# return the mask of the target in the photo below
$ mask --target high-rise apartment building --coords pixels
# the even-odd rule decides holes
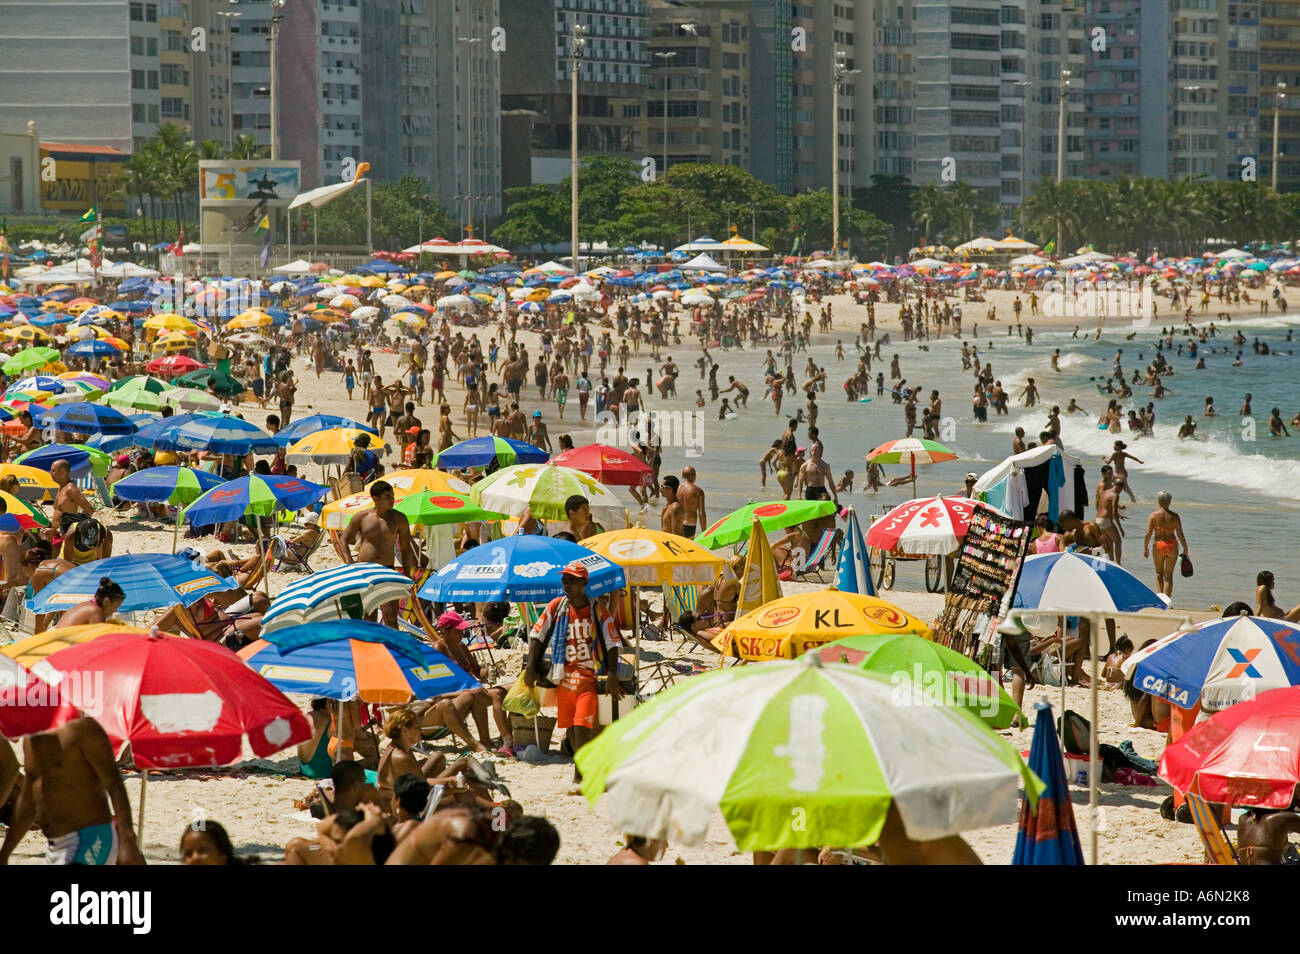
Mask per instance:
[[[1258,155],[1261,181],[1271,182],[1275,147],[1273,133],[1275,109],[1278,116],[1278,132],[1276,148],[1278,155],[1278,186],[1281,191],[1300,190],[1300,110],[1295,107],[1300,101],[1300,3],[1295,0],[1274,0],[1258,4],[1233,4],[1239,19],[1246,13],[1258,13],[1259,48]]]

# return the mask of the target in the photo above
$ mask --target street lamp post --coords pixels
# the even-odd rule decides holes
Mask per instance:
[[[580,270],[579,249],[579,172],[578,149],[579,118],[578,109],[578,86],[579,70],[585,47],[585,28],[575,21],[572,28],[571,50],[571,265],[575,274]]]
[[[1271,185],[1275,193],[1278,188],[1279,151],[1279,121],[1280,107],[1285,104],[1286,94],[1286,85],[1284,81],[1277,81],[1274,101],[1273,122],[1272,169]]]
[[[270,7],[269,57],[270,141],[270,157],[272,161],[279,159],[277,117],[277,54],[276,49],[279,25],[283,20],[283,15],[279,12],[284,6],[287,0],[268,0]]]
[[[857,69],[848,69],[846,65],[846,52],[839,50],[834,53],[832,65],[832,128],[833,132],[832,153],[832,255],[838,257],[840,244],[839,235],[840,229],[839,156],[839,96],[841,84],[846,77],[861,72]]]
[[[1027,125],[1030,81],[1025,80],[1012,81],[1012,85],[1021,90],[1021,135],[1020,176],[1020,202],[1025,201],[1027,185],[1027,169],[1029,158],[1029,149],[1027,135]]]
[[[1060,83],[1058,101],[1057,184],[1061,185],[1065,176],[1065,161],[1066,149],[1065,142],[1066,120],[1066,105],[1070,84],[1071,70],[1063,69],[1060,74]],[[1062,254],[1063,244],[1063,222],[1058,213],[1056,245],[1057,255]]]
[[[663,160],[662,169],[665,174],[668,166],[668,106],[669,76],[666,71],[663,75],[663,133],[664,137],[663,148]],[[662,66],[666,69],[669,65],[669,61],[677,55],[676,51],[670,52],[655,52],[654,56],[663,59]]]
[[[1192,153],[1193,149],[1191,138],[1192,133],[1186,132],[1187,144],[1186,148],[1188,164],[1187,171],[1187,177],[1189,181],[1193,174],[1193,165],[1194,161]],[[1199,85],[1190,85],[1178,87],[1181,92],[1193,93],[1201,90],[1203,87]],[[1177,162],[1178,156],[1177,141],[1178,137],[1177,130],[1175,130],[1175,148],[1174,165],[1175,179],[1177,174]],[[1183,114],[1190,119],[1190,114]],[[1189,96],[1188,102],[1192,101]]]
[[[234,11],[216,11],[216,15],[224,19],[227,47],[227,113],[228,137],[228,150],[233,152],[234,142],[233,121],[234,113],[233,90],[233,42],[232,19],[242,16],[242,12]]]
[[[474,219],[473,212],[474,191],[473,182],[473,141],[474,137],[472,107],[472,79],[473,75],[472,62],[473,44],[482,43],[482,38],[463,36],[457,39],[467,44],[466,56],[467,60],[466,106],[465,119],[467,154],[466,218],[465,223],[472,236]]]

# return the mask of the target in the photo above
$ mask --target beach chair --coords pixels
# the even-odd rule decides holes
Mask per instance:
[[[1240,865],[1237,853],[1210,804],[1197,794],[1188,791],[1185,795],[1186,802],[1192,815],[1193,822],[1200,836],[1208,863],[1212,865]]]
[[[796,579],[803,579],[812,576],[816,576],[818,582],[825,583],[822,574],[825,570],[823,565],[829,557],[833,549],[843,537],[843,531],[838,528],[824,531],[821,537],[812,551],[804,561],[802,568],[796,569],[794,575]]]
[[[664,584],[663,595],[665,615],[670,629],[682,636],[678,646],[694,642],[689,634],[676,623],[684,613],[696,614],[698,598],[701,588],[699,584],[681,585]]]
[[[326,538],[325,530],[321,530],[310,544],[297,544],[283,534],[276,534],[271,540],[271,554],[274,561],[273,570],[278,572],[286,567],[295,571],[311,573],[316,571],[310,566],[309,560],[316,552]]]

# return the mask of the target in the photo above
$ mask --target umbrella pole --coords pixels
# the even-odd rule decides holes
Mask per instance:
[[[270,595],[269,590],[270,558],[266,550],[263,546],[263,539],[260,518],[255,517],[257,529],[257,535],[259,555],[263,563],[263,577],[264,591],[269,600]]]
[[[141,782],[138,817],[136,828],[136,834],[137,842],[143,851],[145,804],[147,781],[147,770],[142,768],[141,771]]]
[[[1064,716],[1066,705],[1066,682],[1064,665],[1066,629],[1066,619],[1063,615],[1058,617],[1058,627],[1062,639],[1060,659],[1061,673],[1061,683],[1060,687],[1061,697],[1061,703],[1062,733],[1061,731],[1062,743],[1064,740]]]
[[[1090,626],[1089,649],[1091,660],[1090,711],[1091,729],[1089,736],[1089,774],[1090,864],[1095,866],[1098,861],[1098,797],[1099,779],[1098,760],[1099,754],[1098,731],[1098,693],[1097,632],[1101,622],[1101,614],[1094,614],[1089,618]]]
[[[183,518],[183,508],[178,508],[176,523],[174,529],[172,545],[172,554],[176,554],[178,543],[179,531]]]
[[[640,622],[640,603],[638,590],[634,587],[629,587],[633,614],[634,656],[634,700],[639,699],[640,688],[639,671],[641,657],[640,648],[641,629]],[[614,678],[617,678],[617,666],[615,666]]]
[[[341,695],[339,702],[339,706],[336,729],[336,737],[338,741],[333,761],[336,764],[340,761],[343,750],[343,743],[342,734],[344,721],[343,717],[345,701]]]

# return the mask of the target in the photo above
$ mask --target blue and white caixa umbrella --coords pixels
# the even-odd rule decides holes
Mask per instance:
[[[1076,610],[1085,608],[1100,612],[1133,612],[1148,608],[1166,608],[1167,603],[1144,583],[1126,569],[1101,557],[1068,552],[1031,555],[1025,558],[1012,604],[1013,608],[1050,610],[1060,608]]]
[[[562,539],[526,534],[519,534],[473,548],[447,563],[424,583],[418,593],[420,598],[436,602],[477,601],[538,602],[564,595],[560,571],[571,562],[580,562],[588,571],[587,594],[593,598],[626,586],[625,572],[618,565],[585,547]]]

